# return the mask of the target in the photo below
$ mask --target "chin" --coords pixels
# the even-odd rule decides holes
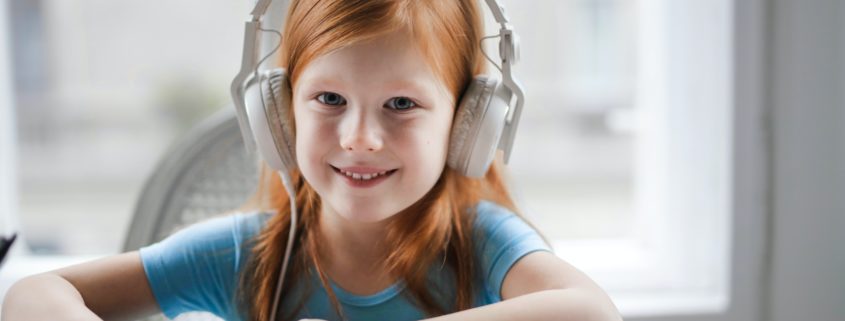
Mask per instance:
[[[367,202],[364,204],[347,203],[346,206],[337,208],[343,208],[346,210],[338,210],[337,213],[345,219],[351,221],[362,223],[376,223],[382,221],[391,217],[398,213],[401,209],[393,210],[384,206],[378,206],[384,204],[373,204],[373,202]]]

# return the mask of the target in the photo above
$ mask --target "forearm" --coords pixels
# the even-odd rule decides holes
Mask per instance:
[[[615,307],[606,299],[584,290],[576,289],[562,289],[560,290],[549,290],[527,294],[497,303],[434,318],[429,321],[463,321],[484,320],[488,321],[521,320],[602,321],[620,321],[621,317]]]
[[[81,294],[68,281],[57,275],[51,274],[41,274],[23,279],[15,283],[6,294],[3,303],[1,320],[8,321],[72,320],[89,321],[94,320],[103,321],[97,315],[87,308]]]

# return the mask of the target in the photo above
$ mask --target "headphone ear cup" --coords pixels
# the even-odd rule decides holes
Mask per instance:
[[[271,118],[271,131],[280,157],[287,171],[291,170],[296,168],[294,127],[290,120],[292,119],[290,111],[291,105],[291,87],[285,69],[278,68],[267,71],[266,76],[262,82],[265,90],[262,91],[265,96],[265,101],[268,114]]]
[[[483,76],[476,76],[471,82],[459,104],[458,109],[454,118],[447,161],[449,167],[468,177],[483,177],[493,160],[505,123],[508,106],[498,95],[501,90],[500,82],[495,78]]]
[[[292,125],[288,122],[289,106],[291,99],[289,82],[284,69],[277,68],[261,72],[255,80],[249,83],[246,90],[245,99],[250,126],[254,135],[258,151],[266,163],[275,170],[288,172],[296,167],[295,151]]]

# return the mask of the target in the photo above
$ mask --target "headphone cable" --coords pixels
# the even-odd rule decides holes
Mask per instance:
[[[285,276],[292,250],[296,232],[297,220],[297,209],[295,197],[296,194],[290,178],[289,174],[283,171],[278,171],[290,200],[291,216],[288,240],[286,246],[285,253],[281,269],[279,274],[274,296],[271,313],[269,321],[275,321],[278,309],[279,302],[281,295]]]
[[[498,65],[496,63],[486,52],[484,49],[483,42],[485,40],[493,38],[497,38],[501,37],[500,33],[495,35],[487,36],[480,39],[479,42],[479,46],[482,53],[487,60],[492,63],[494,67],[500,71],[500,73],[502,72],[502,68]]]

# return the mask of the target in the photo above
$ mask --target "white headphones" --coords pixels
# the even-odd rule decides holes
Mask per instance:
[[[258,32],[266,30],[261,27],[262,19],[272,0],[259,0],[251,14],[252,19],[245,24],[245,37],[241,69],[234,79],[230,88],[236,110],[240,129],[248,152],[253,153],[256,149],[268,166],[279,172],[291,200],[291,223],[285,255],[278,278],[270,320],[275,320],[285,274],[290,258],[297,222],[295,195],[289,174],[296,166],[294,133],[288,117],[291,87],[285,70],[278,68],[258,72]],[[505,164],[509,160],[515,134],[524,102],[524,91],[512,74],[512,67],[519,58],[518,39],[504,13],[504,8],[495,0],[485,0],[499,26],[499,52],[503,81],[484,75],[475,76],[464,93],[453,122],[447,161],[449,167],[468,177],[483,177],[493,160],[497,149],[504,150]],[[286,9],[289,1],[283,0]]]
[[[509,159],[524,100],[524,91],[511,72],[512,66],[519,58],[518,40],[504,13],[504,8],[495,0],[485,0],[501,27],[499,31],[499,51],[503,81],[484,75],[474,77],[460,101],[453,123],[447,162],[448,166],[462,174],[471,177],[482,177],[487,171],[494,158],[496,149],[503,149],[506,163]],[[253,11],[251,21],[246,22],[244,52],[241,70],[232,82],[231,90],[241,131],[248,150],[253,151],[257,149],[264,161],[273,169],[286,172],[296,168],[293,128],[287,123],[291,88],[285,70],[280,68],[263,71],[257,71],[258,45],[256,38],[261,28],[261,20],[271,1],[260,0]],[[510,114],[512,102],[516,98],[515,106]]]

